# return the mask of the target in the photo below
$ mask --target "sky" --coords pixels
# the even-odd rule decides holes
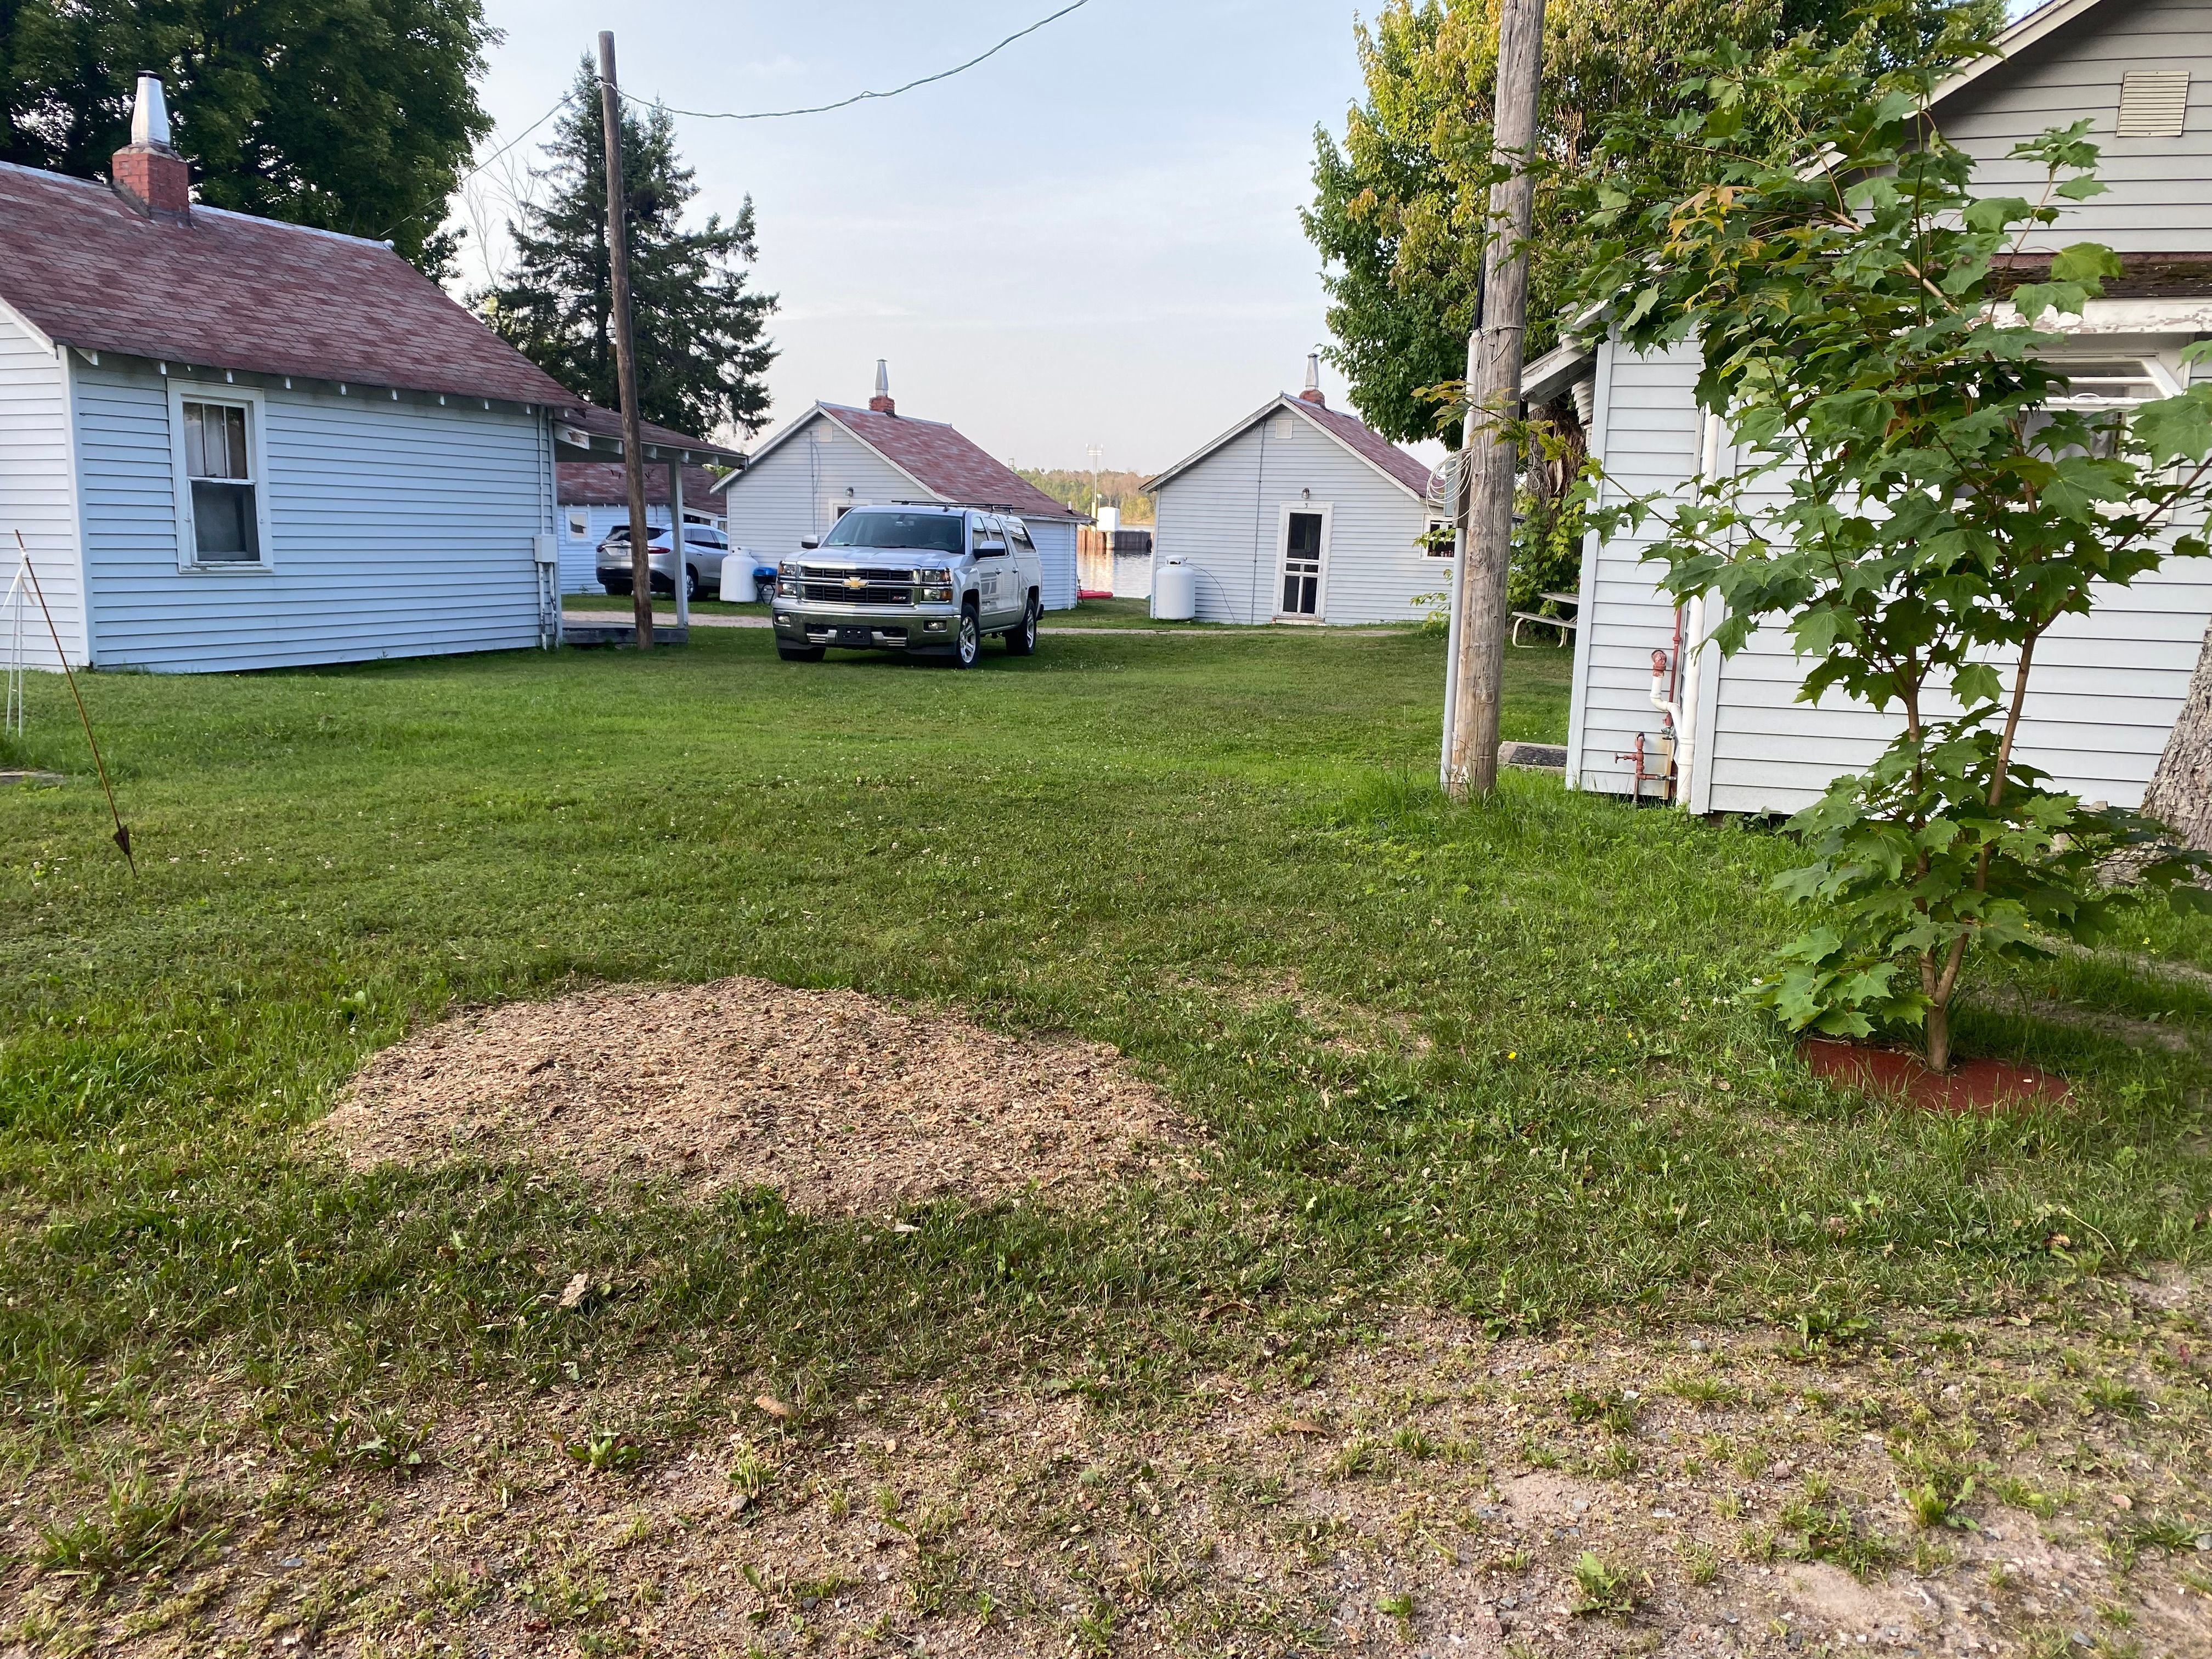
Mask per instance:
[[[887,359],[900,413],[950,421],[996,456],[1025,465],[1088,466],[1158,471],[1303,380],[1305,354],[1326,337],[1317,255],[1299,230],[1297,210],[1309,198],[1315,125],[1339,131],[1359,87],[1351,0],[1093,0],[966,74],[890,100],[781,121],[678,120],[678,143],[702,189],[693,211],[732,213],[750,192],[759,220],[756,283],[779,296],[769,431],[819,400],[866,403],[878,357]],[[614,28],[624,91],[693,111],[751,111],[819,103],[949,68],[1055,9],[1066,0],[488,0],[489,20],[505,31],[481,93],[503,143],[547,112],[603,27]],[[505,213],[504,168],[493,168],[472,191],[479,215],[495,228]],[[463,280],[483,284],[483,255],[464,252]],[[1346,407],[1340,378],[1322,365],[1332,404]]]

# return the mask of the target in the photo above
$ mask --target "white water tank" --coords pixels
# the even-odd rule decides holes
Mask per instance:
[[[1171,558],[1159,563],[1155,573],[1151,614],[1155,620],[1192,620],[1195,611],[1195,574],[1192,568],[1180,558]]]

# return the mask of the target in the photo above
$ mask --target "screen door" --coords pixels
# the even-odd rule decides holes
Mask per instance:
[[[1324,518],[1321,513],[1293,510],[1285,515],[1285,544],[1283,549],[1281,601],[1279,615],[1291,617],[1317,616]]]

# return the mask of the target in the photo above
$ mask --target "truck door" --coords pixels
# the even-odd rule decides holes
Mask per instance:
[[[982,623],[986,629],[1002,628],[1019,615],[1012,592],[1015,585],[1013,566],[1003,522],[994,516],[979,520],[975,544]]]

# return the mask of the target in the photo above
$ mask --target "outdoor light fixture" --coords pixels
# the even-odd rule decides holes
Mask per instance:
[[[1310,487],[1302,489],[1301,494],[1303,501],[1310,504],[1311,498],[1311,491]]]

